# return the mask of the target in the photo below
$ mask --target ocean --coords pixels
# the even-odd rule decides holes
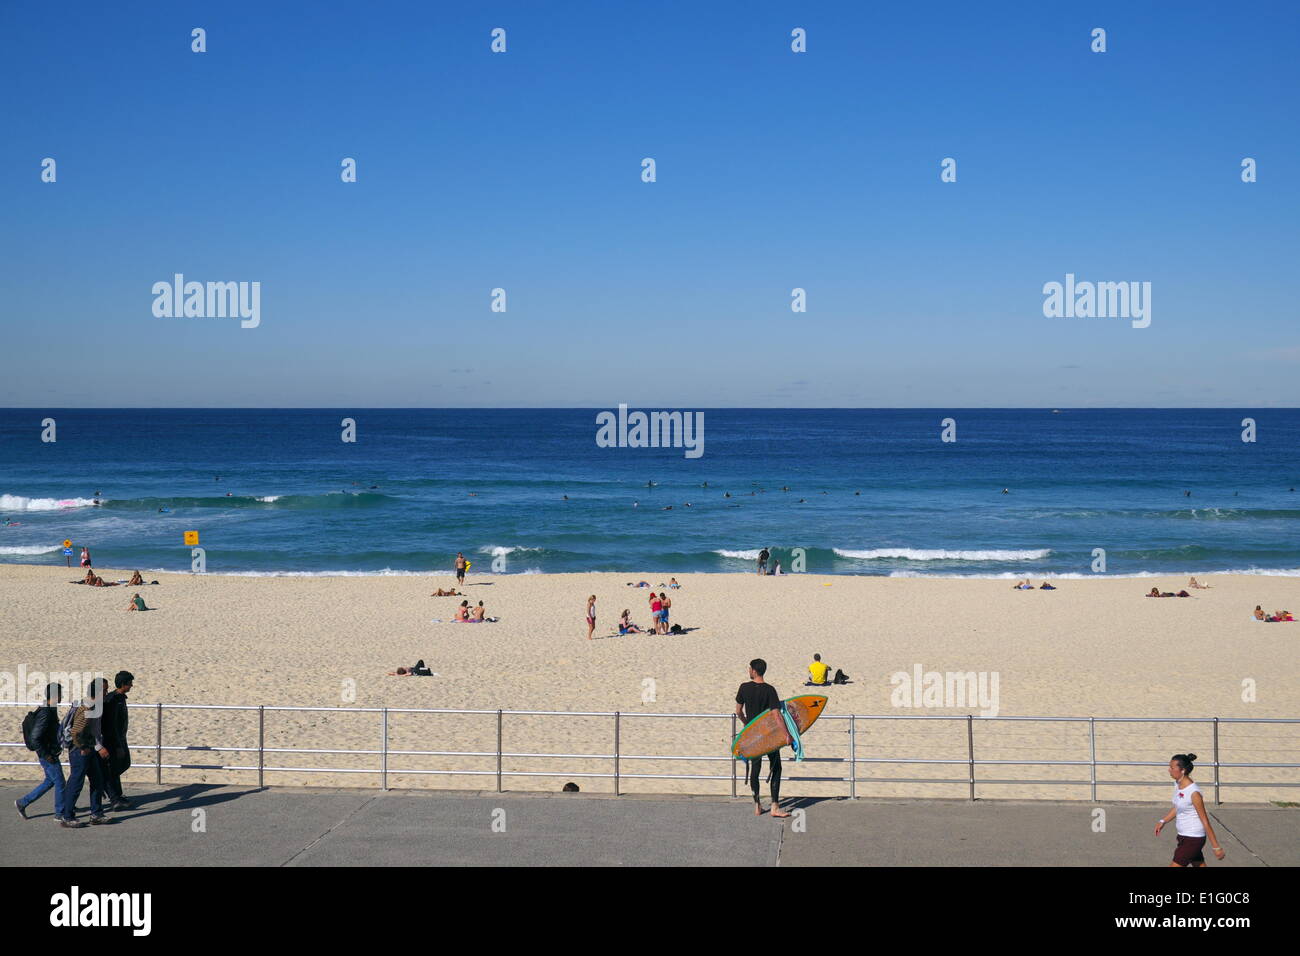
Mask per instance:
[[[208,574],[422,574],[447,569],[462,550],[478,573],[617,571],[635,575],[752,571],[758,550],[767,547],[786,569],[831,574],[1032,577],[1226,572],[1300,575],[1300,483],[1300,409],[979,409],[704,409],[703,454],[690,458],[682,448],[601,447],[596,443],[598,409],[390,410],[9,409],[0,411],[0,562],[64,565],[63,540],[90,547],[96,566],[181,571],[192,568],[184,531],[199,531]],[[344,417],[356,420],[356,442],[341,441]],[[1242,441],[1244,418],[1256,421],[1256,441]],[[946,417],[955,420],[955,441],[940,440]],[[54,442],[41,441],[46,418],[54,419]]]

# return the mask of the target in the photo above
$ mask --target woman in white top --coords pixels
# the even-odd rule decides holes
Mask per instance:
[[[1168,768],[1169,775],[1176,783],[1172,809],[1156,823],[1155,833],[1158,837],[1164,825],[1172,819],[1176,819],[1177,846],[1170,867],[1206,866],[1203,849],[1207,836],[1217,860],[1222,860],[1225,854],[1209,821],[1200,790],[1190,777],[1197,754],[1176,754],[1171,758]]]

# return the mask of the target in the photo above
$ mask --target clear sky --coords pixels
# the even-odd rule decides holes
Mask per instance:
[[[1300,404],[1300,238],[1300,3],[1084,3],[466,2],[2,4],[0,8],[0,318],[7,350],[0,406],[640,406],[1250,406]],[[1043,285],[1069,273],[1082,280],[1151,282],[1151,323],[1043,316]],[[152,285],[180,273],[190,280],[261,282],[261,321],[154,317]],[[808,312],[790,312],[792,288],[807,289]],[[357,159],[358,182],[339,180],[343,157]],[[207,53],[191,53],[192,28],[207,29]],[[943,158],[957,159],[957,183],[939,181]],[[793,28],[806,28],[808,53],[790,51]],[[1242,158],[1258,161],[1258,182],[1241,182]],[[508,312],[489,311],[494,287],[506,289]],[[507,53],[490,52],[494,27],[507,30]],[[641,182],[642,158],[656,159],[658,182]],[[1090,52],[1094,27],[1107,30],[1107,52]],[[43,158],[57,160],[57,183],[41,182]]]

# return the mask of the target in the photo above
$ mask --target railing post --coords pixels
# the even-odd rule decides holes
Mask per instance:
[[[496,788],[498,793],[502,792],[503,743],[503,711],[498,708],[497,715],[497,737]]]
[[[259,705],[258,710],[258,785],[259,789],[264,788],[264,771],[265,767],[264,748],[264,705]]]
[[[156,770],[155,780],[159,786],[162,782],[162,736],[163,706],[160,701],[156,706],[156,754],[155,758]]]
[[[737,761],[733,755],[731,762],[731,795],[734,799],[737,795]],[[734,741],[737,733],[737,717],[734,713],[731,717],[731,740]]]
[[[388,708],[384,706],[381,710],[382,742],[381,765],[381,789],[387,791],[388,755]]]
[[[849,716],[850,723],[849,732],[850,756],[850,799],[856,799],[856,745],[855,722],[855,715],[851,714]]]
[[[616,796],[620,796],[620,781],[619,774],[620,752],[620,713],[615,711],[614,718],[614,792]]]
[[[1095,717],[1089,717],[1090,749],[1091,777],[1090,775],[1091,791],[1091,799],[1094,803],[1097,799],[1097,775],[1096,752]]]
[[[968,714],[967,718],[968,744],[969,790],[969,798],[972,802],[976,799],[975,792],[975,763],[973,741],[973,715]]]
[[[1214,789],[1216,806],[1221,804],[1220,793],[1220,779],[1221,775],[1220,762],[1219,735],[1219,718],[1215,717],[1213,720],[1213,756],[1215,768],[1215,784]]]

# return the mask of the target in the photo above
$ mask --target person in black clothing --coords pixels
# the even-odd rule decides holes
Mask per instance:
[[[750,680],[740,685],[736,697],[736,713],[746,725],[760,714],[779,705],[780,699],[776,689],[763,680],[767,667],[765,660],[755,659],[748,664]],[[791,815],[779,809],[779,796],[781,776],[781,758],[779,748],[768,754],[770,774],[771,812],[772,817],[787,817]],[[762,815],[759,793],[762,758],[758,757],[748,761],[748,777],[753,796],[755,815]]]
[[[63,828],[79,828],[85,825],[67,818],[65,778],[60,760],[62,749],[58,741],[59,725],[57,706],[61,700],[62,686],[51,682],[45,689],[45,704],[37,708],[35,719],[30,731],[30,742],[35,745],[35,752],[44,774],[42,782],[28,794],[15,801],[15,807],[22,818],[27,819],[26,808],[50,789],[54,789],[55,818]]]
[[[133,686],[134,677],[129,671],[119,671],[114,678],[115,690],[105,695],[103,702],[102,739],[110,755],[106,758],[95,756],[101,762],[106,790],[110,801],[109,810],[131,810],[132,806],[124,797],[121,785],[121,776],[129,769],[131,762],[127,739],[128,722],[127,697]]]
[[[767,565],[770,555],[768,549],[763,548],[760,552],[757,558],[757,573],[761,575],[766,574]]]

